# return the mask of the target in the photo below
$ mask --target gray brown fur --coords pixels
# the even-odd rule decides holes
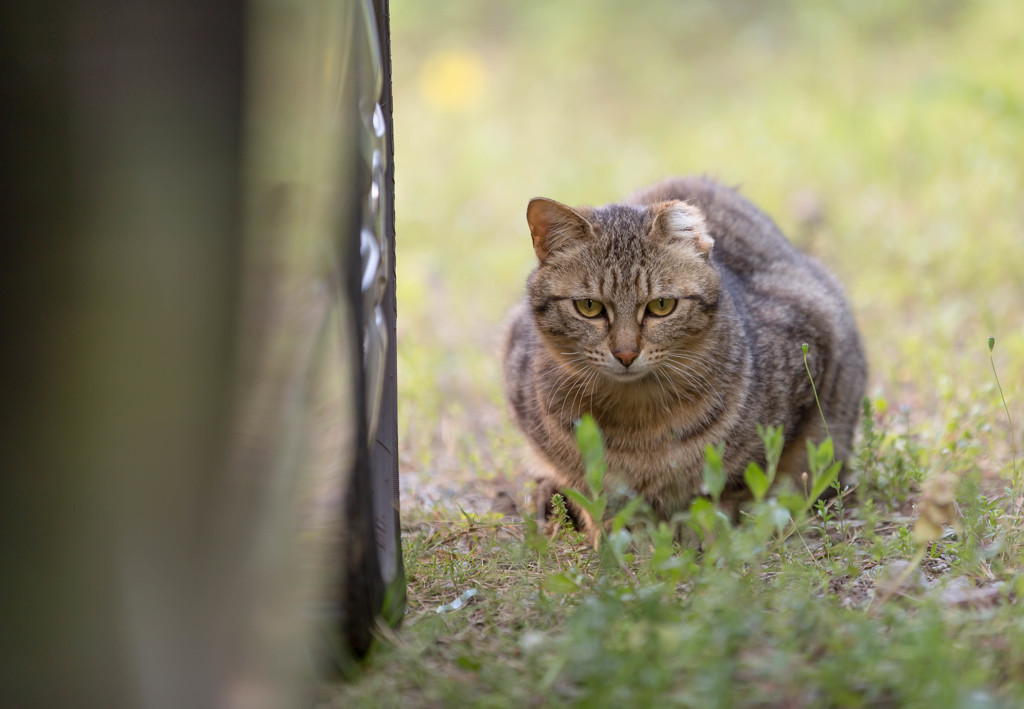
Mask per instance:
[[[603,432],[610,475],[643,496],[662,517],[685,509],[701,489],[705,445],[724,441],[728,489],[736,500],[745,497],[743,472],[749,461],[766,462],[756,424],[783,425],[786,440],[779,475],[798,475],[806,469],[805,438],[819,442],[826,437],[803,361],[801,343],[809,343],[808,361],[839,460],[848,460],[865,386],[866,363],[855,321],[838,280],[817,260],[795,250],[767,215],[734,191],[704,177],[665,180],[620,204],[574,210],[549,200],[532,200],[528,216],[540,265],[528,277],[526,297],[512,313],[504,350],[506,389],[516,423],[526,435],[536,459],[536,475],[555,487],[585,490],[582,461],[574,441],[573,422],[590,411]],[[657,319],[641,310],[649,300],[667,296],[679,299],[674,313]],[[572,301],[589,297],[607,304],[607,314],[591,320],[580,315]],[[620,358],[626,350],[640,353],[628,368]],[[647,373],[629,375],[634,366]]]

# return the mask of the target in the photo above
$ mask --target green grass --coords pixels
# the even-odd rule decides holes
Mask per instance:
[[[1010,431],[1024,420],[1024,43],[1015,2],[645,2],[392,2],[396,139],[399,300],[399,402],[409,609],[404,625],[367,663],[363,678],[322,691],[325,705],[345,706],[1019,706],[1023,700],[1024,627],[1016,595],[1024,591],[1024,537],[1013,498],[1023,471]],[[487,513],[497,489],[524,501],[523,442],[504,412],[500,367],[501,323],[521,291],[534,258],[523,214],[529,197],[546,196],[568,203],[605,203],[671,174],[697,172],[740,185],[800,247],[823,259],[846,283],[866,343],[871,367],[869,401],[854,461],[858,483],[841,501],[802,512],[778,489],[768,493],[746,521],[735,529],[702,504],[672,529],[638,516],[594,552],[566,527],[549,541],[521,517]],[[957,522],[932,539],[917,520],[939,509],[930,481],[943,473],[956,480]],[[472,588],[478,591],[461,609],[436,612]],[[704,534],[703,552],[674,539]]]
[[[671,524],[649,519],[642,511],[616,515],[596,552],[566,525],[550,540],[533,526],[493,516],[429,516],[409,520],[406,554],[412,590],[407,625],[371,661],[364,676],[334,697],[339,706],[669,706],[1018,706],[1024,699],[1024,685],[1013,683],[1024,654],[1024,623],[1014,602],[1024,583],[1016,568],[1019,548],[1008,555],[1004,537],[1013,524],[1005,511],[980,494],[975,475],[960,485],[962,528],[958,534],[924,533],[903,516],[877,515],[878,498],[887,499],[868,476],[845,495],[854,506],[839,515],[837,503],[812,505],[813,497],[783,488],[755,504],[736,527],[707,500],[696,501],[688,514]],[[592,428],[579,436],[588,463],[591,495],[579,501],[605,506],[599,442]],[[866,456],[875,461],[903,455],[872,434]],[[812,496],[817,488],[814,469],[835,477],[825,446],[811,475]],[[943,502],[934,489],[921,498],[925,517]],[[713,462],[705,475],[714,500],[721,489]],[[912,472],[892,482],[905,493],[916,485]],[[470,589],[476,594],[461,608],[451,603]],[[765,430],[766,449],[771,450],[777,433]],[[698,543],[678,544],[686,529]]]

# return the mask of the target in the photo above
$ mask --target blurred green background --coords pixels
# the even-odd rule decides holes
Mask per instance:
[[[823,259],[847,285],[870,356],[870,391],[883,413],[898,413],[917,431],[955,443],[960,420],[1001,407],[988,360],[987,336],[997,337],[995,359],[1014,418],[1024,421],[1021,396],[1024,368],[1024,46],[1020,4],[1007,0],[969,3],[946,0],[812,2],[533,1],[392,0],[397,192],[400,430],[407,504],[426,504],[454,493],[465,480],[517,474],[519,442],[504,413],[500,368],[501,321],[519,296],[534,259],[523,213],[531,196],[546,196],[571,204],[604,204],[672,174],[705,173],[735,186],[770,214],[796,244]]]

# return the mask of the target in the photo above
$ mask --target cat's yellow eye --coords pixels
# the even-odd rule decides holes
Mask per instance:
[[[598,301],[591,299],[580,299],[573,301],[578,312],[585,317],[592,318],[599,316],[604,312],[604,305]]]
[[[652,315],[659,317],[663,317],[668,315],[676,308],[677,300],[672,298],[661,298],[650,301],[647,305],[646,310]]]

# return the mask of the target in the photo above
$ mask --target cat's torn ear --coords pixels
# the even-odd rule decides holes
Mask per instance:
[[[544,198],[534,198],[529,203],[526,216],[530,229],[534,248],[538,258],[542,262],[552,253],[571,241],[590,233],[591,225],[580,212],[556,201]]]
[[[679,240],[687,242],[693,246],[699,254],[708,257],[715,242],[707,233],[703,213],[696,207],[681,201],[672,200],[655,204],[651,208],[655,214],[654,231],[660,232],[662,237],[671,240]]]

